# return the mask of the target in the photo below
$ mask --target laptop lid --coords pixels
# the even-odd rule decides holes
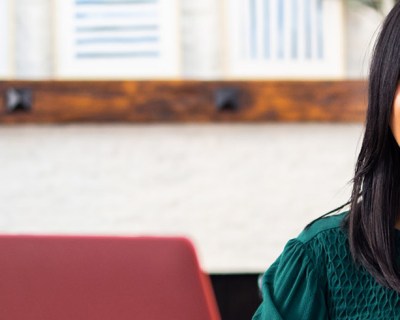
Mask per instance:
[[[28,236],[2,235],[0,239],[0,319],[15,320],[131,320],[159,320],[163,319],[180,320],[215,320],[219,319],[216,303],[208,277],[201,271],[193,245],[185,238],[173,237],[47,236]]]

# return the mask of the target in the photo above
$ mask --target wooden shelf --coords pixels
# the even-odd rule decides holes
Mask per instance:
[[[6,124],[21,123],[82,123],[127,122],[131,123],[168,122],[184,123],[189,122],[200,123],[215,122],[363,122],[367,103],[367,83],[363,81],[257,81],[242,80],[244,81],[0,81],[0,123]],[[30,89],[32,93],[32,107],[30,111],[8,112],[6,106],[6,94],[11,88]],[[236,91],[237,110],[217,110],[215,101],[217,92],[227,88]]]

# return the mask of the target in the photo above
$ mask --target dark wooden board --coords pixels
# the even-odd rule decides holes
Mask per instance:
[[[249,81],[244,81],[0,81],[0,124],[23,123],[124,122],[138,123],[157,122],[289,122],[358,122],[363,121],[367,103],[367,85],[365,81]],[[33,103],[30,111],[9,112],[6,108],[5,92],[13,88],[32,90]],[[236,90],[238,110],[217,110],[215,103],[216,91],[228,88]]]

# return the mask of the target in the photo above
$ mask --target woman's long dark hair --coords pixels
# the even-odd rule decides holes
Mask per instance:
[[[394,100],[399,81],[400,71],[400,3],[397,3],[386,18],[383,24],[375,46],[370,68],[368,94],[368,107],[363,141],[356,165],[352,192],[350,200],[350,211],[344,223],[348,231],[350,251],[355,262],[365,267],[378,282],[385,286],[400,292],[400,270],[396,262],[395,222],[400,216],[400,149],[391,131],[390,126]]]

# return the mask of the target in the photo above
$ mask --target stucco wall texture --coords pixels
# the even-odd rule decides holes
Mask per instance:
[[[202,265],[208,272],[261,272],[275,259],[288,239],[297,235],[307,222],[346,201],[349,195],[351,179],[362,129],[360,125],[297,124],[293,125],[252,125],[231,124],[227,125],[178,125],[26,126],[0,127],[0,232],[7,233],[103,234],[134,235],[184,235],[190,237],[198,248]]]

